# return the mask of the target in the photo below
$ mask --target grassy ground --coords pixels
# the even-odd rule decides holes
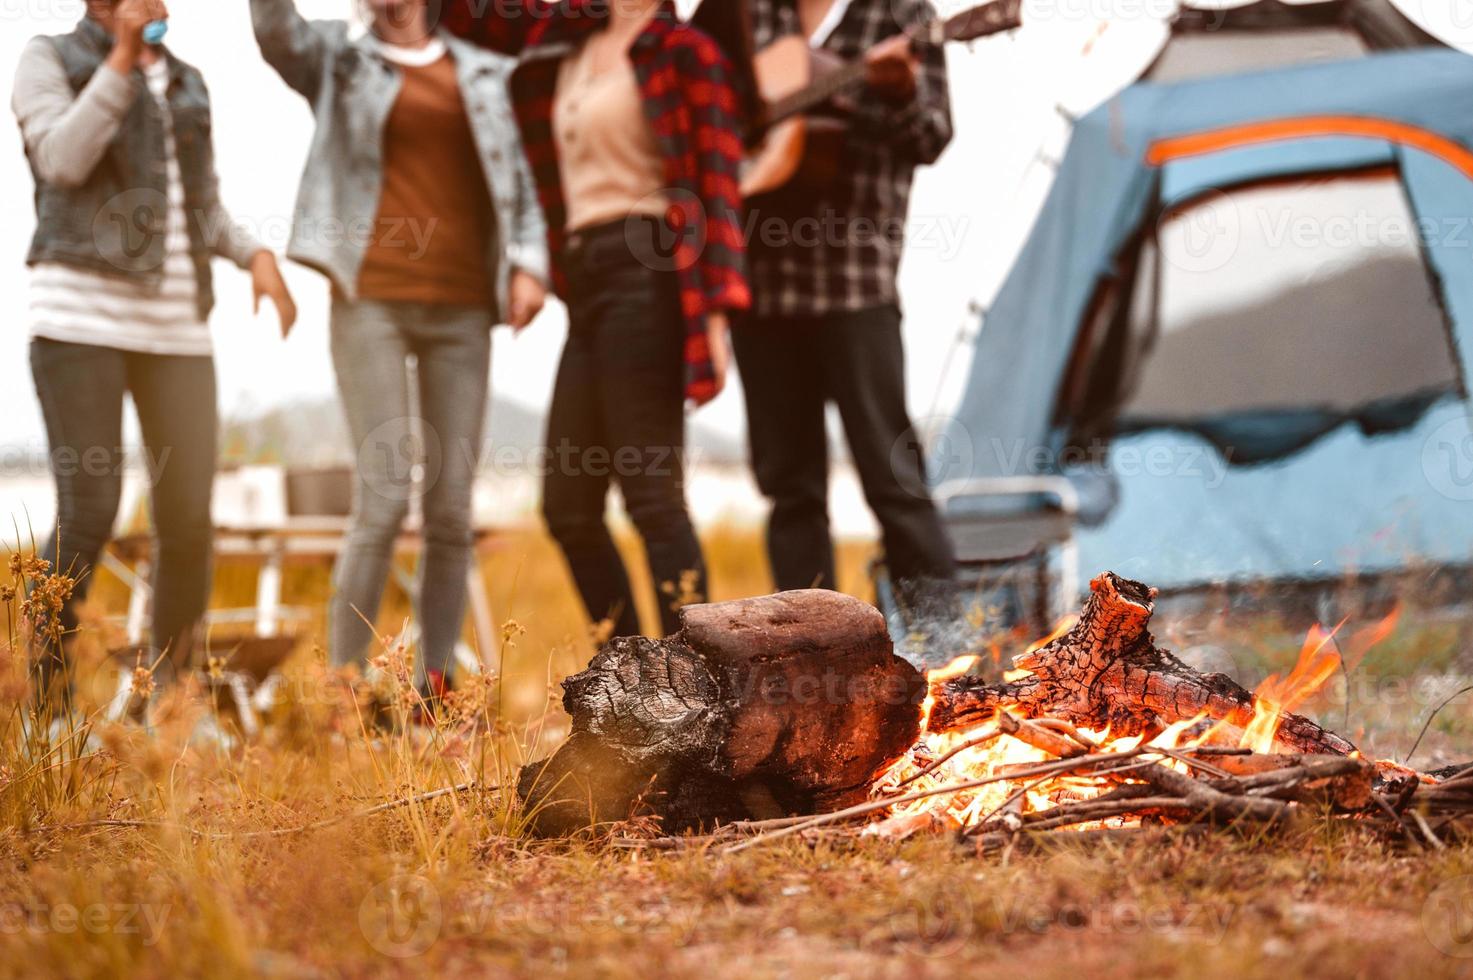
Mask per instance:
[[[734,855],[632,851],[596,843],[530,842],[504,792],[466,792],[285,836],[261,833],[340,817],[377,803],[461,782],[503,785],[521,761],[561,734],[554,681],[584,665],[593,648],[554,551],[540,535],[511,534],[487,557],[485,571],[502,629],[501,674],[471,688],[459,711],[486,734],[465,737],[453,724],[427,741],[365,734],[357,695],[325,667],[309,625],[272,724],[262,738],[231,753],[187,745],[203,705],[177,697],[166,702],[155,738],[124,727],[98,726],[102,752],[80,754],[75,743],[44,754],[20,737],[21,662],[13,647],[0,665],[0,977],[477,975],[708,976],[953,976],[985,968],[1028,976],[1463,976],[1473,969],[1473,846],[1434,853],[1392,848],[1343,826],[1312,822],[1267,839],[1158,833],[1121,841],[1058,833],[1039,851],[973,856],[946,839],[782,842]],[[1449,680],[1467,674],[1468,624],[1405,617],[1384,643],[1366,652],[1346,695],[1333,692],[1310,709],[1388,754],[1405,750]],[[1249,681],[1292,662],[1306,624],[1270,623],[1212,638]],[[716,599],[766,589],[756,537],[722,531],[708,540]],[[1473,757],[1473,714],[1458,702],[1438,717],[1417,763]],[[84,645],[93,699],[107,694],[113,681],[99,659],[109,633],[98,618]],[[289,603],[319,604],[327,584],[322,570],[300,569],[286,583]],[[239,604],[250,588],[249,569],[221,568],[216,603]],[[843,587],[864,594],[867,549],[845,550]],[[91,604],[94,617],[120,610],[120,590],[100,579]],[[408,611],[396,596],[381,623],[390,630]],[[403,679],[402,657],[389,656],[390,678]]]

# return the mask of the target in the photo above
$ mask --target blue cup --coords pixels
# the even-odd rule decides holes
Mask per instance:
[[[158,45],[163,41],[168,31],[168,22],[164,20],[156,20],[146,24],[142,32],[142,38],[147,44]]]

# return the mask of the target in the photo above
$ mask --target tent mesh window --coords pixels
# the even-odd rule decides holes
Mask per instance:
[[[1395,171],[1376,171],[1255,185],[1199,199],[1168,212],[1141,246],[1129,309],[1124,311],[1127,358],[1116,429],[1125,432],[1167,426],[1198,431],[1252,459],[1278,455],[1319,434],[1350,418],[1369,428],[1395,428],[1411,422],[1428,406],[1461,386],[1447,319],[1423,259],[1416,224]],[[1264,422],[1298,415],[1306,432],[1278,424],[1271,444],[1255,445]]]

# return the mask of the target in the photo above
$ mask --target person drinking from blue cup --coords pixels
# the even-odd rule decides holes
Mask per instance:
[[[51,446],[58,519],[40,556],[77,583],[54,622],[34,622],[37,688],[45,701],[65,711],[72,689],[70,648],[79,621],[74,607],[85,595],[118,511],[123,474],[122,427],[125,395],[135,404],[151,467],[151,510],[155,544],[151,665],[155,682],[165,684],[190,663],[193,641],[209,597],[212,544],[210,506],[217,445],[216,384],[208,319],[214,303],[211,259],[226,258],[251,274],[256,303],[268,296],[276,307],[284,336],[295,322],[296,308],[272,253],[227,214],[221,203],[211,140],[211,103],[201,73],[161,44],[169,13],[162,0],[88,0],[85,16],[71,33],[33,38],[20,58],[12,99],[36,187],[37,225],[29,251],[31,366]]]

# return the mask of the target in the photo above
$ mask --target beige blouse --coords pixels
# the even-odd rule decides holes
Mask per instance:
[[[631,214],[664,215],[668,208],[663,163],[652,127],[646,120],[634,68],[626,56],[619,59],[616,67],[594,75],[587,43],[560,64],[553,110],[553,127],[567,216],[566,230],[570,232],[625,218]]]

